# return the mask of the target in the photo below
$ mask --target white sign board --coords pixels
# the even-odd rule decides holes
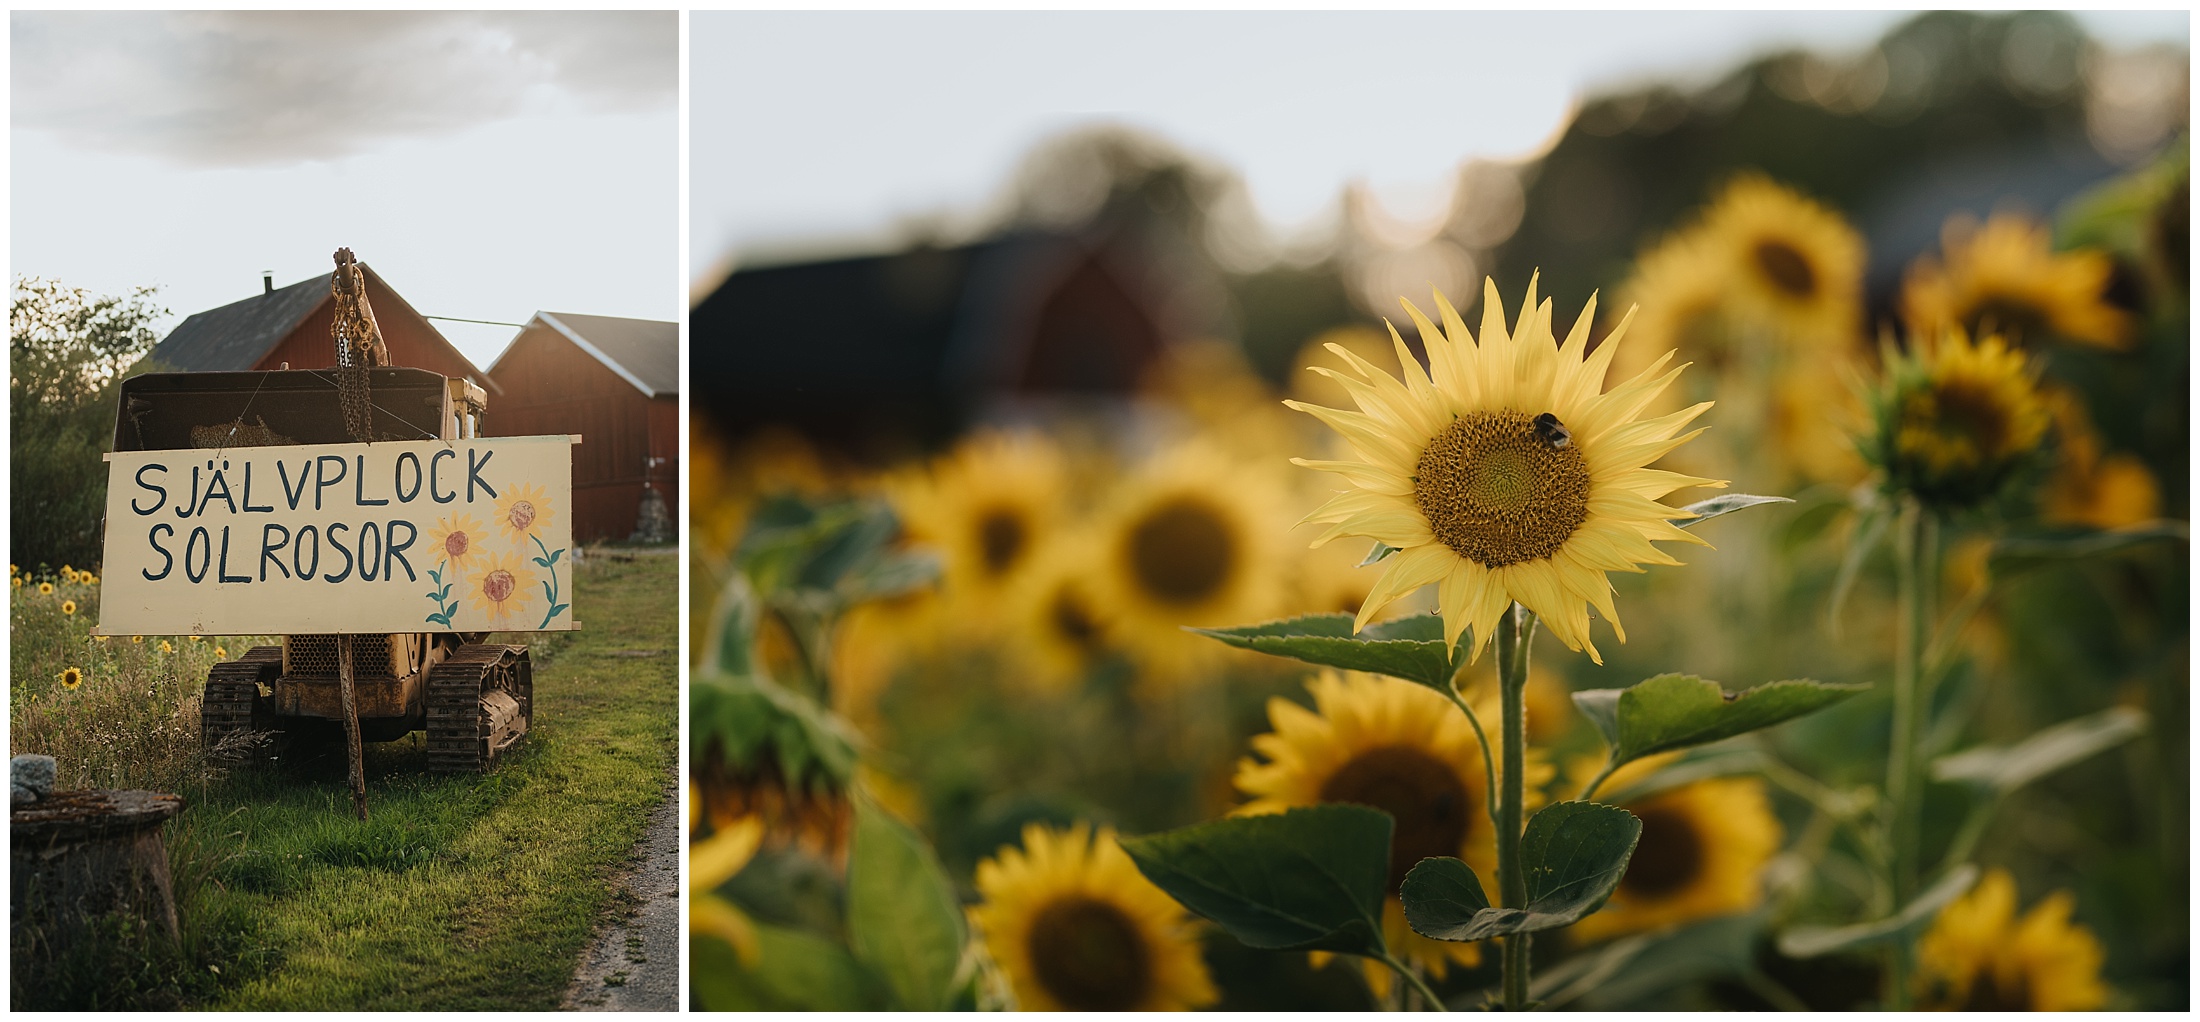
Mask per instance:
[[[111,453],[98,634],[269,634],[533,631],[572,629],[571,514],[571,436],[528,437]]]

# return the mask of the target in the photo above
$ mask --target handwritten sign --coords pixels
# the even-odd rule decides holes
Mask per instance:
[[[571,560],[571,436],[123,452],[110,454],[99,634],[269,634],[533,631],[574,629]]]

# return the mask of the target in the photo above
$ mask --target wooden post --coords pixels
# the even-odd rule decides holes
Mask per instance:
[[[363,745],[354,694],[353,636],[340,633],[337,640],[338,672],[341,708],[347,743],[348,775],[358,818],[363,821],[369,819],[363,769]]]

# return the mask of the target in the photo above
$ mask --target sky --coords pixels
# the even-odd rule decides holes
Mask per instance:
[[[691,16],[691,271],[699,284],[713,280],[734,262],[805,251],[857,250],[884,242],[904,218],[971,213],[996,197],[1033,144],[1072,127],[1108,121],[1146,130],[1239,173],[1261,218],[1282,234],[1320,221],[1350,182],[1366,183],[1380,202],[1428,202],[1463,160],[1527,158],[1553,139],[1581,94],[1655,78],[1707,84],[1755,55],[1803,45],[1831,55],[1856,54],[1909,14],[1904,12],[1073,13],[836,14],[698,12]],[[2189,38],[2186,12],[2082,13],[2085,28],[2113,46]]]
[[[12,13],[9,271],[116,295],[149,284],[172,315],[156,326],[163,334],[187,315],[260,294],[265,270],[282,286],[330,271],[335,249],[349,246],[424,315],[520,323],[539,310],[677,320],[686,304],[679,268],[678,21],[673,13],[136,12]],[[435,323],[477,365],[486,368],[517,331],[514,327]]]

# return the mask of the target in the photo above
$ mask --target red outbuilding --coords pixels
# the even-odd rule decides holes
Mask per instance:
[[[483,421],[485,435],[579,434],[584,441],[573,449],[574,540],[670,539],[679,497],[678,323],[562,313],[537,312],[488,371],[499,387]]]

